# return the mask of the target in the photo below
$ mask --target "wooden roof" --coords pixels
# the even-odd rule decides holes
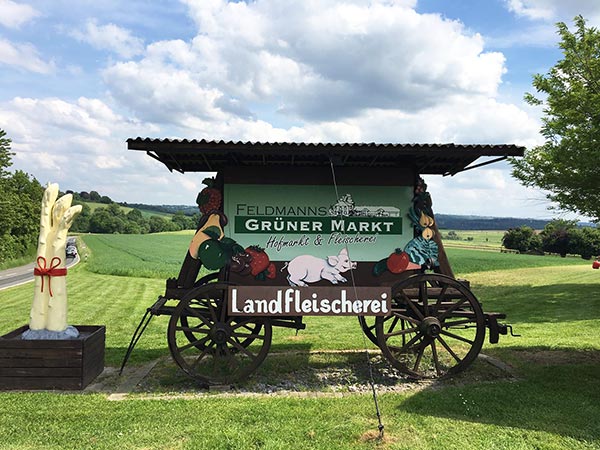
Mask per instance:
[[[498,161],[511,156],[522,156],[525,148],[520,146],[504,144],[498,145],[484,144],[394,144],[358,143],[293,143],[281,142],[273,143],[259,142],[188,140],[152,139],[139,137],[127,139],[128,150],[146,151],[148,155],[162,162],[170,171],[189,172],[211,172],[234,166],[321,166],[331,164],[348,167],[414,167],[419,174],[432,174],[453,175],[461,171]],[[472,165],[479,157],[496,157],[483,163]]]

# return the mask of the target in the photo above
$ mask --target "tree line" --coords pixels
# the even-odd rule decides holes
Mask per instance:
[[[576,221],[562,220],[554,220],[549,223],[539,233],[528,226],[521,226],[507,230],[503,236],[502,243],[505,248],[516,250],[522,253],[536,254],[553,253],[564,257],[568,254],[579,255],[586,260],[600,255],[600,228],[578,227]]]
[[[104,207],[100,207],[93,210],[84,202],[79,203],[83,206],[82,211],[75,220],[70,231],[83,233],[142,234],[172,231],[178,231],[186,229],[196,229],[199,219],[199,213],[189,216],[180,211],[169,218],[153,215],[148,218],[144,217],[141,211],[137,209],[132,209],[127,212],[116,203],[111,203]]]
[[[43,188],[37,180],[19,169],[12,173],[7,170],[12,164],[11,140],[7,138],[4,130],[0,129],[0,264],[6,261],[19,258],[28,255],[34,255],[39,231],[39,221]]]

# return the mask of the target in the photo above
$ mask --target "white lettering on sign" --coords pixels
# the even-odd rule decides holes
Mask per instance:
[[[390,314],[391,306],[390,287],[359,287],[355,289],[333,287],[295,288],[256,286],[229,287],[229,296],[228,307],[231,315],[245,315],[266,316],[289,315],[384,315]]]

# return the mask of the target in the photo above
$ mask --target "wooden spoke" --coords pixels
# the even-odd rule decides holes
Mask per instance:
[[[203,341],[203,339],[199,339],[180,347],[178,347],[178,351],[181,352],[182,352],[193,347],[195,347]]]
[[[431,346],[434,364],[436,372],[436,373],[438,377],[442,375],[442,372],[440,368],[440,364],[437,351],[436,346],[435,340],[432,340],[430,344]]]
[[[197,327],[181,326],[176,327],[177,332],[178,331],[186,331],[200,333],[206,334],[210,331],[208,329],[204,329]]]
[[[467,299],[461,299],[460,301],[454,304],[449,308],[445,310],[439,318],[440,321],[444,321],[452,312],[464,305],[467,301]]]
[[[445,330],[442,330],[441,333],[442,334],[449,337],[453,338],[472,345],[473,343],[474,345],[474,341],[468,339],[458,335],[449,332]]]
[[[419,347],[417,354],[417,359],[416,357],[415,363],[413,367],[413,371],[418,371],[424,352],[427,346],[425,341],[423,341]]]
[[[399,320],[399,317],[397,316],[393,316],[393,318],[392,323],[388,329],[388,333],[391,333],[392,331],[395,327]]]
[[[392,311],[393,315],[403,320],[411,323],[415,325],[418,325],[422,322],[420,321],[400,313],[396,311]]]
[[[193,316],[201,320],[205,325],[210,326],[211,321],[207,318],[202,313],[198,311],[193,308],[188,307],[184,310],[190,314],[187,314]]]
[[[412,338],[404,345],[400,348],[398,350],[399,353],[402,353],[408,350],[412,345],[413,344],[417,342],[422,336],[421,334],[417,334]]]
[[[240,344],[235,340],[233,339],[229,339],[229,341],[236,349],[245,354],[252,359],[256,359],[256,356],[245,347]]]
[[[455,361],[459,363],[462,361],[450,347],[441,336],[437,338],[440,343],[448,352],[455,360]]]
[[[417,331],[418,331],[418,327],[412,327],[414,328],[409,328],[403,329],[389,333],[387,333],[384,335],[388,338],[393,336],[404,335]]]
[[[423,306],[424,314],[425,316],[429,316],[428,294],[427,291],[427,282],[423,281],[419,283],[419,298]]]
[[[204,350],[202,350],[201,354],[198,356],[194,362],[191,367],[194,368],[198,366],[198,365],[201,361],[208,353],[211,350],[214,343],[210,343],[210,345],[206,346],[205,346]]]
[[[237,338],[250,339],[255,340],[253,339],[264,340],[264,336],[257,334],[249,333],[251,334],[237,333],[232,333],[232,336]]]
[[[412,300],[402,292],[401,291],[401,295],[405,301],[406,301],[408,306],[412,309],[419,319],[423,320],[424,318],[423,314],[419,310],[414,304]]]
[[[238,322],[230,328],[233,330],[235,330],[241,327],[244,327],[248,329],[249,330],[251,330],[248,326],[249,323],[252,323],[252,317],[241,322]]]
[[[446,293],[449,287],[448,285],[447,285],[442,286],[442,287],[435,305],[435,311],[436,315],[439,310],[439,306],[441,306],[445,298]]]

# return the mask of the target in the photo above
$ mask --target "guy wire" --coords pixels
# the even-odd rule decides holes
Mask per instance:
[[[379,437],[384,438],[384,427],[380,410],[376,388],[374,380],[372,365],[368,350],[364,331],[362,334],[363,343],[369,375],[369,381],[371,389],[378,422]],[[336,201],[340,198],[338,188],[333,161],[330,156],[330,164],[334,188],[335,189]],[[358,300],[358,293],[353,269],[350,263],[350,272],[352,285],[354,292],[355,300]],[[347,241],[345,244],[345,248],[351,262],[350,253]],[[344,218],[343,217],[340,212],[340,218]]]

